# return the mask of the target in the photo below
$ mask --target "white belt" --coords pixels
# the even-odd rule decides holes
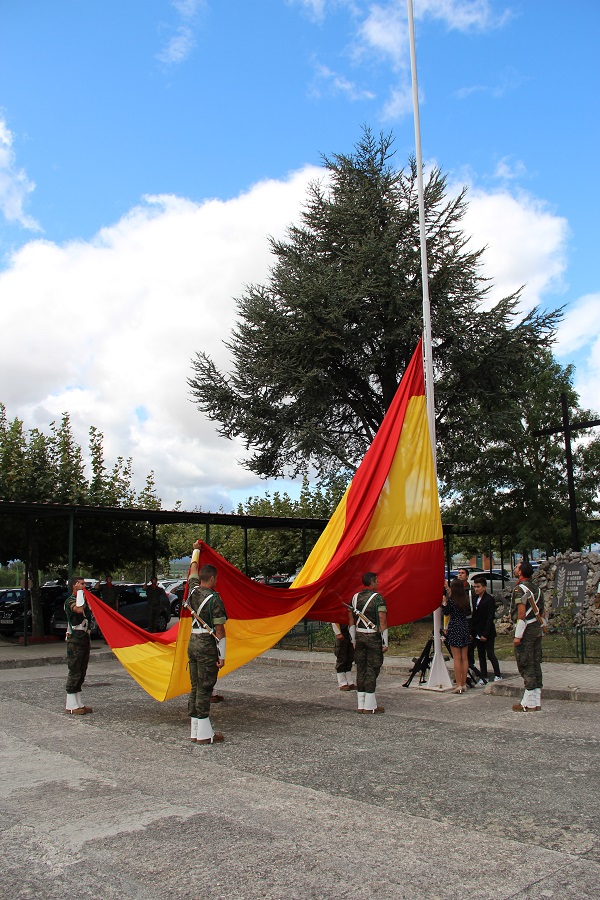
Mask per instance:
[[[362,633],[369,634],[373,634],[377,633],[377,629],[375,627],[371,628],[373,629],[361,628],[357,626],[357,632]]]
[[[191,633],[194,634],[210,634],[211,632],[207,629],[200,627],[192,627],[192,629]]]

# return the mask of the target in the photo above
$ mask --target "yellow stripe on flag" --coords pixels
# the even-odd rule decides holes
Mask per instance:
[[[364,538],[354,555],[377,549],[422,543],[441,539],[443,534],[440,516],[436,477],[427,423],[426,400],[424,396],[413,396],[409,402],[405,417],[401,438],[391,466],[387,480]]]
[[[306,603],[288,613],[277,616],[247,620],[228,619],[226,624],[227,650],[225,667],[219,671],[219,677],[226,675],[255,658],[273,646],[301,620],[314,603],[319,593],[315,592]]]
[[[305,564],[292,583],[292,588],[316,582],[322,576],[334,553],[342,536],[346,522],[346,504],[349,486],[330,520],[314,546]]]

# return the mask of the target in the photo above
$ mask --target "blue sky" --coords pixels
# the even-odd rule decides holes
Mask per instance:
[[[308,180],[317,176],[321,153],[350,152],[364,124],[395,133],[399,167],[414,150],[405,1],[373,3],[356,0],[229,0],[147,0],[133,4],[106,0],[4,0],[0,7],[0,284],[3,345],[0,400],[30,425],[44,425],[68,409],[82,443],[90,423],[104,430],[108,455],[133,455],[136,473],[155,469],[162,500],[213,509],[265,488],[239,465],[242,447],[223,442],[187,399],[188,362],[195,350],[210,348],[223,366],[228,364],[222,344],[234,319],[234,299],[248,282],[265,280],[270,265],[266,235],[279,235],[297,218]],[[577,362],[577,386],[586,405],[598,408],[600,292],[596,245],[599,67],[597,61],[600,6],[595,0],[568,3],[555,0],[415,0],[423,156],[447,171],[451,190],[469,184],[470,207],[466,225],[477,246],[488,245],[485,272],[495,280],[497,297],[526,282],[523,307],[567,305],[557,349],[561,362]],[[30,350],[23,362],[23,338]]]

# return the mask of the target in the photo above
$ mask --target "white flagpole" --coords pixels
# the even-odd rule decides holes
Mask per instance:
[[[434,464],[437,473],[436,442],[431,322],[428,279],[422,157],[415,40],[413,5],[412,0],[407,0],[408,8],[408,26],[410,50],[415,138],[420,240],[423,305],[423,343],[427,414]],[[434,612],[433,618],[434,640],[434,655],[426,688],[432,690],[445,690],[452,686],[448,671],[443,658],[441,636],[442,617],[440,606]]]

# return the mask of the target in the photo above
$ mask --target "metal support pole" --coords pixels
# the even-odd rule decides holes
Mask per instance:
[[[248,530],[245,526],[243,530],[244,534],[244,574],[248,577]]]
[[[210,524],[207,522],[205,526],[205,542],[210,545]]]
[[[73,573],[73,563],[74,541],[74,514],[70,512],[69,517],[68,547],[68,587],[71,588],[71,580]]]
[[[504,564],[504,554],[503,537],[501,534],[499,541],[500,547],[500,557],[501,575],[501,579],[502,589],[504,590],[505,585]]]
[[[157,572],[156,561],[157,563],[156,554],[156,523],[152,523],[152,543],[151,547],[152,561],[152,576],[153,578],[157,576]]]
[[[578,528],[572,456],[571,443],[571,436],[569,414],[566,394],[562,391],[561,396],[562,418],[564,435],[568,490],[571,531],[571,536],[572,550],[579,552],[580,548]]]
[[[25,558],[24,581],[24,607],[23,646],[27,646],[27,632],[28,612],[30,608],[32,613],[32,603],[29,588],[29,564],[30,542],[30,518],[26,517],[26,551]],[[33,627],[33,612],[32,614],[32,629]]]
[[[428,284],[428,274],[423,177],[417,71],[413,7],[413,0],[407,0],[408,12],[408,26],[410,50],[416,158],[420,236],[422,290],[423,300],[423,342],[427,413],[434,465],[437,473],[436,456],[436,443],[431,320]],[[431,665],[429,678],[426,687],[432,690],[448,689],[453,685],[443,658],[441,635],[442,622],[441,605],[433,613],[434,656]]]

